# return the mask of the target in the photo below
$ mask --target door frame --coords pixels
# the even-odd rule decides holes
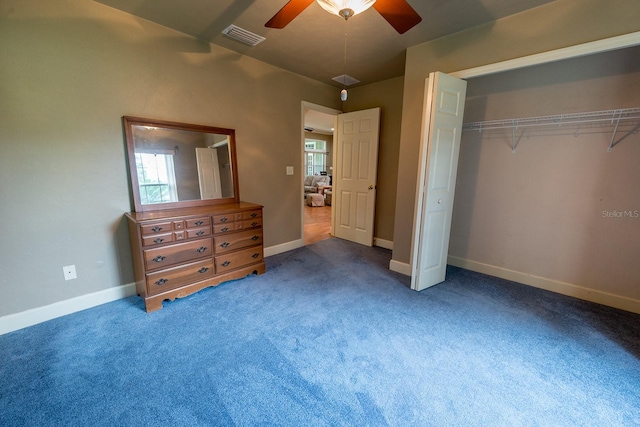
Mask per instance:
[[[299,202],[301,218],[300,225],[301,246],[305,246],[304,237],[304,174],[303,176],[304,168],[305,153],[303,148],[305,141],[305,115],[308,110],[312,110],[328,114],[334,116],[334,130],[333,139],[335,144],[337,124],[337,116],[344,111],[305,101],[301,101],[301,122],[300,129],[301,133],[300,142],[301,151],[299,165],[300,174],[299,187]],[[336,165],[337,154],[335,149],[332,149],[332,164]],[[334,207],[332,203],[331,210],[331,226],[333,231],[334,211]]]

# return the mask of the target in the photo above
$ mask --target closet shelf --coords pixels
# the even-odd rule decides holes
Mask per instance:
[[[517,145],[515,131],[520,128],[541,127],[558,127],[572,125],[579,125],[589,123],[598,123],[607,124],[607,122],[614,127],[613,133],[608,150],[609,152],[620,140],[616,142],[615,137],[621,121],[637,120],[639,125],[634,128],[633,133],[636,133],[640,127],[640,108],[626,108],[620,109],[564,114],[545,116],[519,118],[485,121],[463,123],[462,131],[476,131],[481,132],[485,130],[508,129],[512,129],[512,150],[514,153]]]

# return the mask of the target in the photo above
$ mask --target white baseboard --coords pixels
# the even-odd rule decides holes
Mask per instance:
[[[80,296],[41,307],[31,309],[21,312],[0,317],[0,335],[11,332],[56,318],[131,296],[136,294],[135,284],[131,283]]]
[[[617,295],[572,284],[517,271],[507,269],[470,260],[457,257],[449,256],[447,261],[450,265],[485,274],[524,284],[584,300],[608,306],[631,312],[640,314],[640,300]]]
[[[412,270],[411,265],[407,263],[400,262],[392,259],[390,262],[389,267],[390,270],[396,272],[400,273],[407,276],[411,276]]]
[[[264,256],[267,257],[292,250],[298,248],[303,247],[304,243],[302,239],[296,240],[277,245],[264,248]]]
[[[391,241],[379,238],[374,238],[373,244],[376,246],[391,250],[393,250],[393,241]]]

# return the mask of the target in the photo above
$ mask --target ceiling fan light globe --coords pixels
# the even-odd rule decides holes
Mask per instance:
[[[362,12],[368,9],[374,4],[376,0],[316,0],[317,3],[325,10],[330,13],[343,17],[347,19],[352,16]]]

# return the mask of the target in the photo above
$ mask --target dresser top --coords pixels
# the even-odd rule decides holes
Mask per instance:
[[[237,203],[232,203],[219,205],[169,209],[155,211],[139,212],[129,212],[125,214],[129,219],[135,222],[150,221],[179,217],[207,215],[230,214],[263,207],[257,204],[245,202],[239,202]]]

